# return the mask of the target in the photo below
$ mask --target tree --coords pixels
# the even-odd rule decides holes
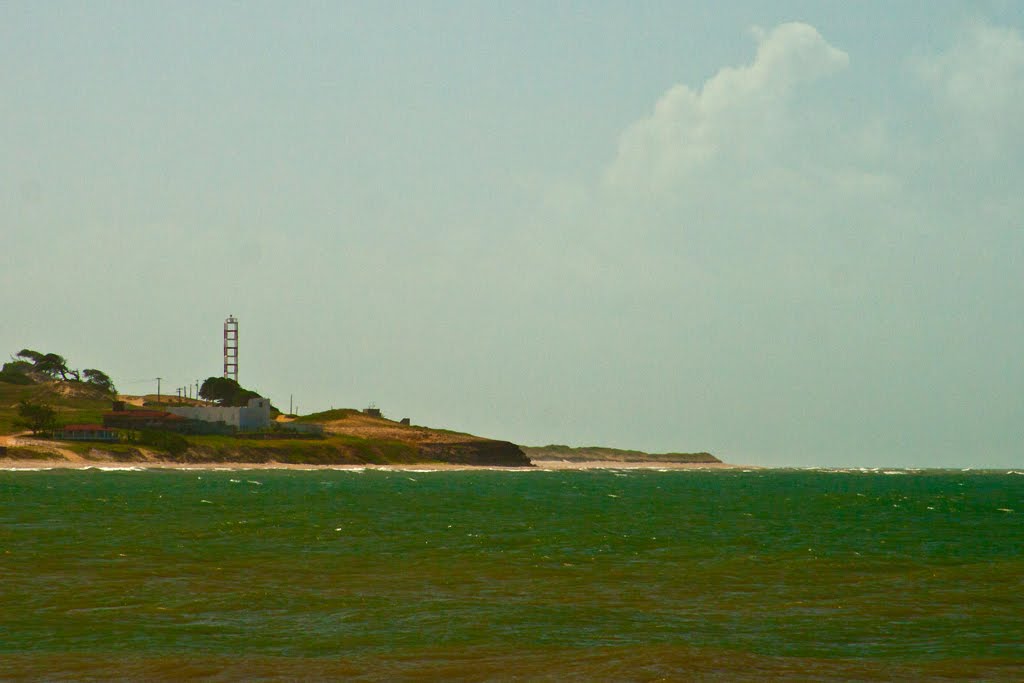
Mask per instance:
[[[224,404],[234,396],[240,388],[239,384],[235,381],[231,379],[223,377],[209,377],[203,382],[199,391],[199,396],[204,399]]]
[[[245,406],[251,398],[261,398],[258,393],[241,387],[237,382],[229,378],[219,377],[210,377],[203,382],[199,391],[199,397],[214,401],[224,406]]]
[[[55,409],[48,405],[39,403],[34,403],[24,399],[18,405],[18,412],[19,418],[15,420],[15,425],[28,428],[35,435],[52,433],[57,426],[57,414]]]
[[[59,375],[61,379],[67,380],[69,372],[66,360],[58,354],[52,353],[47,353],[40,361],[35,364],[35,369],[55,379]]]
[[[16,357],[22,358],[34,365],[44,358],[44,354],[38,352],[30,349],[24,349],[16,354]]]
[[[43,354],[37,351],[29,349],[22,349],[16,356],[31,362],[33,366],[33,370],[49,377],[55,380],[58,376],[62,379],[66,380],[71,371],[68,369],[66,359],[58,354],[52,353]]]
[[[112,394],[117,392],[110,377],[105,373],[97,369],[84,369],[82,373],[85,383],[95,386],[100,389]]]
[[[27,361],[20,360],[16,361],[6,362],[0,370],[0,382],[23,385],[30,385],[35,383],[28,373],[32,370],[32,364]]]

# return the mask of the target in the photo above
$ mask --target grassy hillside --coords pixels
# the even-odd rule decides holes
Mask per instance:
[[[299,417],[298,422],[323,424],[325,432],[323,438],[248,438],[232,436],[162,434],[160,438],[113,444],[86,442],[65,442],[22,438],[8,449],[7,459],[36,459],[89,461],[211,463],[373,464],[446,463],[489,465],[528,466],[530,462],[515,445],[465,434],[402,424],[383,418],[372,417],[350,408]],[[101,423],[103,413],[111,409],[111,396],[71,382],[51,382],[32,385],[17,385],[0,382],[0,437],[24,431],[14,426],[19,400],[49,404],[57,410],[59,424]],[[130,397],[133,404],[152,408],[156,397]],[[170,396],[170,403],[186,402]]]
[[[18,416],[17,405],[22,400],[47,404],[57,409],[58,421],[62,424],[87,423],[96,423],[101,421],[103,412],[111,409],[111,396],[99,390],[76,382],[53,382],[28,385],[19,385],[0,382],[0,435],[12,434],[21,430],[13,425]]]

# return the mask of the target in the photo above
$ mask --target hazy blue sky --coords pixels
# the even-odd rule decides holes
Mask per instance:
[[[292,392],[302,412],[374,402],[389,416],[531,444],[605,445],[656,450],[709,450],[733,462],[803,465],[1022,466],[1024,451],[1024,2],[785,2],[758,2],[0,3],[0,353],[27,348],[64,353],[74,367],[104,368],[126,393],[153,392],[157,375],[167,390],[221,372],[221,325],[230,312],[241,319],[240,380],[285,407]]]

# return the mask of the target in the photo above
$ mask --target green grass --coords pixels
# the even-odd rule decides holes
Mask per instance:
[[[137,448],[133,444],[97,442],[79,442],[60,442],[60,447],[73,452],[87,459],[97,461],[104,461],[108,460],[128,462],[141,461],[145,459]]]
[[[335,421],[344,419],[354,414],[359,414],[359,411],[354,409],[332,409],[298,417],[293,421],[300,422],[310,422],[314,423],[323,422]]]
[[[59,454],[47,451],[38,450],[26,447],[7,447],[6,455],[0,456],[0,459],[15,460],[59,461],[64,459]]]
[[[111,399],[97,392],[91,397],[63,397],[52,384],[18,385],[0,382],[0,434],[10,434],[23,430],[14,424],[18,417],[17,408],[18,403],[23,400],[51,405],[57,412],[57,420],[61,424],[101,423],[103,413],[111,409]]]

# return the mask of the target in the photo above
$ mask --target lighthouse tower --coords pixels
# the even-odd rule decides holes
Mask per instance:
[[[233,315],[229,315],[224,324],[224,367],[223,376],[238,382],[238,341],[239,343],[238,320]]]

